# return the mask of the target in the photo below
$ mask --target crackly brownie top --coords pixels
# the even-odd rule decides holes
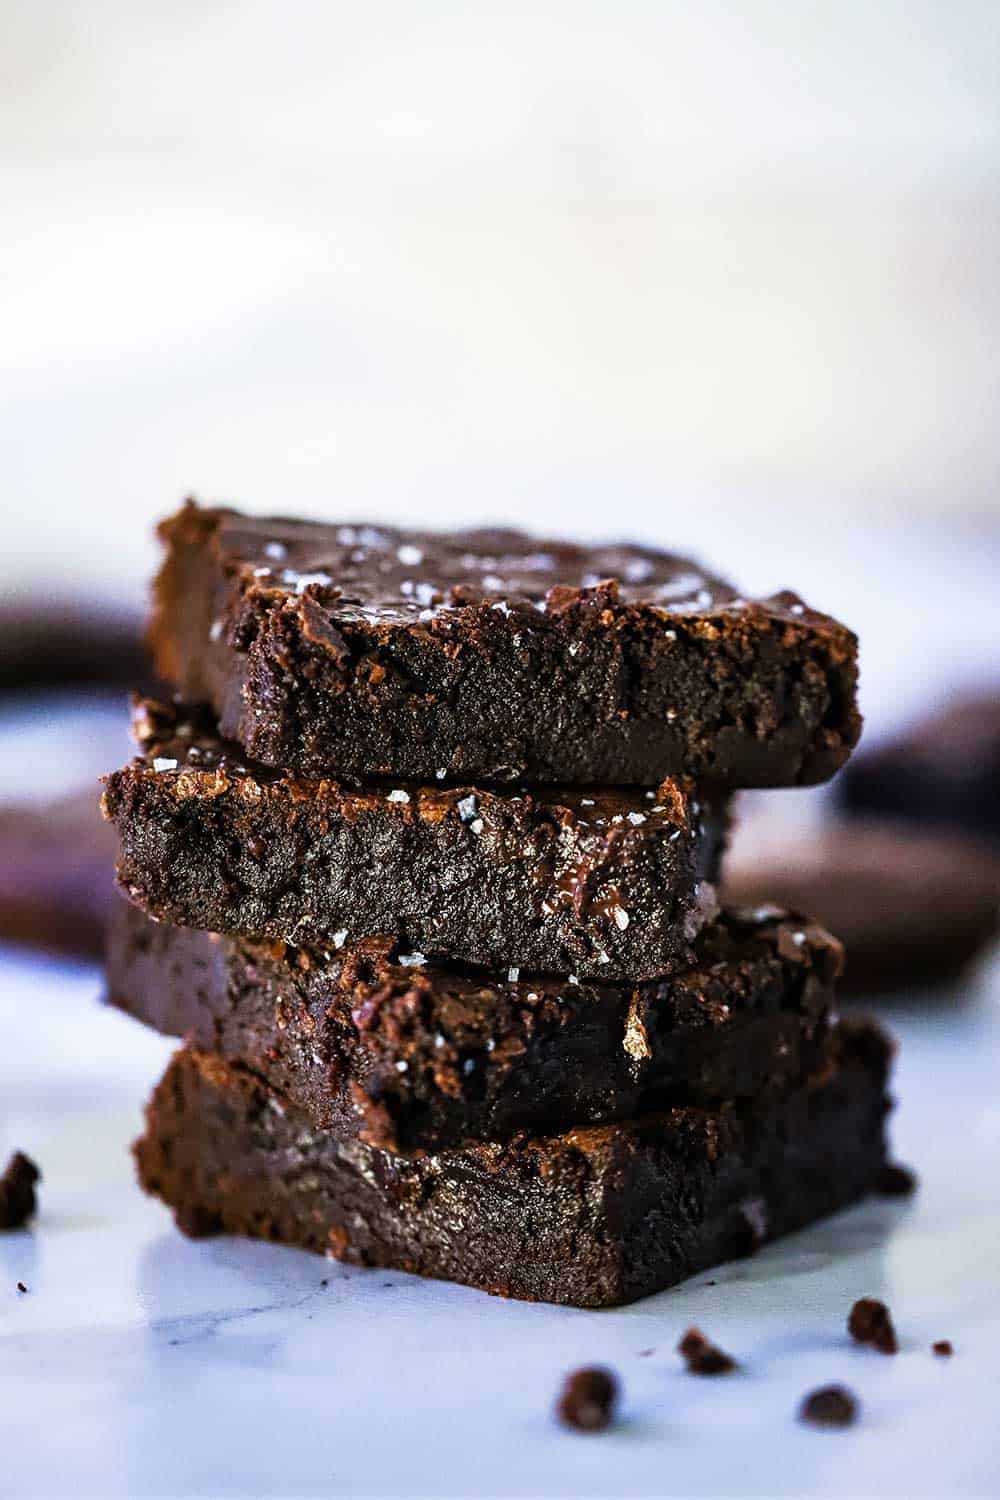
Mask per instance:
[[[556,613],[599,589],[616,602],[668,615],[732,613],[759,609],[791,619],[823,620],[790,592],[757,602],[738,597],[736,590],[689,559],[633,544],[613,543],[586,546],[563,540],[537,538],[516,530],[486,529],[437,533],[355,523],[327,524],[284,518],[253,518],[228,509],[201,509],[189,501],[179,515],[165,522],[160,533],[168,539],[174,528],[197,518],[213,546],[223,571],[245,588],[273,596],[276,602],[307,593],[336,620],[346,623],[395,624],[425,623],[450,610],[486,606],[506,615],[512,612]]]
[[[697,832],[703,814],[723,817],[721,798],[698,799],[694,782],[686,778],[668,778],[655,790],[550,787],[541,792],[511,786],[500,794],[467,785],[438,786],[386,780],[356,786],[350,781],[308,781],[248,759],[241,748],[219,737],[213,718],[205,710],[136,696],[132,705],[132,732],[148,768],[169,780],[179,801],[198,792],[215,794],[232,780],[283,790],[293,800],[322,798],[326,803],[338,802],[348,817],[385,803],[404,820],[416,818],[432,824],[454,816],[478,834],[491,815],[522,809],[527,819],[535,807],[547,807],[564,822],[605,831],[642,829],[654,835],[662,828],[668,838]]]

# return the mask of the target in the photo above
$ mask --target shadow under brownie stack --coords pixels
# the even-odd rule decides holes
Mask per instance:
[[[844,762],[858,736],[855,637],[789,594],[751,603],[686,560],[624,545],[586,549],[492,530],[440,536],[256,518],[190,504],[161,528],[168,554],[156,584],[151,638],[159,671],[178,692],[173,703],[136,703],[137,759],[108,778],[104,807],[119,836],[122,901],[110,935],[109,996],[122,1009],[185,1043],[152,1096],[136,1153],[141,1183],[169,1204],[186,1233],[244,1233],[522,1297],[593,1307],[628,1302],[795,1229],[864,1195],[884,1164],[890,1044],[872,1022],[836,1020],[839,943],[810,921],[772,909],[719,911],[714,894],[733,789],[821,782]]]

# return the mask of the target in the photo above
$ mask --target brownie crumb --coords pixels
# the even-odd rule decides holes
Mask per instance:
[[[678,1345],[678,1351],[686,1362],[689,1372],[700,1375],[713,1376],[731,1372],[739,1367],[734,1359],[712,1343],[696,1328],[692,1327],[686,1333]]]
[[[804,1398],[799,1409],[800,1420],[816,1426],[845,1427],[853,1424],[857,1419],[859,1409],[856,1397],[846,1388],[840,1385],[832,1385],[815,1390]]]
[[[895,1354],[898,1348],[896,1336],[890,1313],[886,1305],[877,1299],[861,1298],[852,1306],[848,1321],[848,1330],[852,1338],[857,1342],[870,1345],[885,1354]]]
[[[0,1180],[0,1228],[5,1230],[21,1228],[36,1211],[37,1207],[35,1184],[41,1179],[41,1173],[33,1161],[19,1150],[11,1156]]]
[[[22,1294],[27,1293],[28,1289],[24,1282],[19,1280],[16,1284],[17,1291]]]
[[[886,1163],[879,1169],[874,1182],[874,1191],[881,1196],[890,1197],[908,1197],[915,1191],[918,1181],[916,1174],[911,1169],[897,1163]]]
[[[935,1355],[942,1357],[951,1357],[954,1352],[953,1344],[950,1340],[944,1339],[936,1341],[932,1344],[932,1350]]]
[[[589,1432],[604,1430],[609,1426],[613,1418],[618,1395],[618,1383],[616,1377],[606,1369],[596,1367],[579,1369],[567,1377],[556,1408],[558,1418],[562,1423],[579,1431]]]

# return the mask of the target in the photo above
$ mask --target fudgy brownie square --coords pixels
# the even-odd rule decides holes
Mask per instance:
[[[224,734],[258,761],[309,777],[342,776],[656,786],[666,776],[685,774],[735,787],[823,782],[845,761],[858,736],[856,641],[851,631],[787,593],[752,602],[688,559],[632,545],[581,546],[497,529],[439,534],[256,517],[189,504],[159,528],[168,553],[155,585],[150,638],[159,672],[187,701],[212,704]]]
[[[327,1253],[356,1264],[379,1265],[467,1283],[502,1295],[588,1307],[610,1306],[635,1300],[836,1210],[866,1193],[885,1162],[886,1079],[890,1048],[879,1031],[841,1027],[839,1061],[819,1078],[761,1108],[676,1109],[628,1122],[507,1143],[475,1143],[431,1155],[402,1156],[322,1131],[256,1077],[205,1053],[179,1052],[149,1103],[146,1132],[136,1148],[140,1182],[174,1209],[179,1227],[194,1236],[223,1232],[251,1235]]]
[[[495,967],[638,980],[674,971],[689,961],[694,937],[717,910],[714,887],[725,830],[725,798],[699,791],[689,780],[666,780],[657,791],[509,790],[385,783],[357,788],[328,780],[313,782],[249,763],[191,711],[140,701],[136,722],[143,755],[108,778],[104,806],[120,837],[119,880],[131,898],[161,920],[256,938],[280,939],[332,949],[375,936],[389,938],[406,951]]]
[[[509,1140],[519,1132],[546,1134],[682,1104],[708,1105],[786,1090],[824,1067],[834,1011],[834,984],[841,965],[841,946],[819,927],[793,917],[730,910],[703,931],[694,946],[694,965],[674,976],[632,986],[521,975],[515,968],[498,975],[445,964],[403,965],[386,943],[342,949],[331,956],[157,923],[122,899],[112,923],[108,959],[108,994],[112,1002],[147,1024],[255,1071],[321,1128],[387,1148],[437,1150],[470,1139]]]

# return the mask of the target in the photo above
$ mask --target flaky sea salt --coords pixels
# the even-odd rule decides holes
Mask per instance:
[[[477,818],[478,807],[476,795],[471,793],[457,801],[456,809],[462,822],[467,823]]]

